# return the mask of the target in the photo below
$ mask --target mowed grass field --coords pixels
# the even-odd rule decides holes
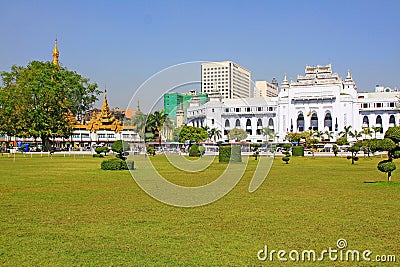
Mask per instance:
[[[330,247],[335,249],[337,239],[342,238],[347,239],[348,249],[372,250],[371,259],[376,255],[396,254],[397,265],[400,261],[400,171],[394,171],[392,185],[373,182],[386,180],[386,175],[375,169],[379,159],[360,159],[354,166],[346,158],[292,158],[288,166],[277,157],[266,180],[256,192],[248,193],[248,187],[257,162],[251,157],[246,172],[237,186],[226,196],[214,203],[198,208],[179,208],[166,205],[153,199],[140,189],[128,171],[100,171],[101,159],[57,156],[50,158],[37,156],[32,158],[19,156],[15,159],[0,155],[0,265],[9,266],[292,266],[294,262],[262,261],[257,260],[257,252],[267,245],[270,250],[310,250],[321,251]],[[151,159],[166,178],[175,183],[188,186],[196,186],[210,182],[222,172],[226,165],[215,162],[208,170],[194,174],[182,172],[168,165],[164,156],[157,156]],[[321,262],[299,262],[297,266],[376,266],[377,262],[349,262],[331,261],[327,258]],[[395,266],[396,263],[386,263],[381,266]]]

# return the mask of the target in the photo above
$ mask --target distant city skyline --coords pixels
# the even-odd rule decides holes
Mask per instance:
[[[101,90],[107,88],[110,106],[125,108],[137,88],[154,74],[173,65],[194,61],[234,61],[251,71],[252,80],[271,80],[275,76],[280,85],[285,74],[289,80],[296,80],[297,75],[303,73],[306,65],[332,65],[333,71],[345,78],[349,68],[359,91],[373,91],[376,84],[392,87],[400,87],[398,64],[400,60],[398,26],[399,1],[199,1],[67,1],[63,2],[43,1],[7,1],[2,4],[0,55],[0,71],[9,71],[12,64],[26,66],[31,60],[50,61],[55,38],[57,37],[60,54],[60,64],[96,82]],[[140,99],[141,107],[151,107],[156,99]],[[193,73],[200,82],[200,68]],[[199,82],[190,88],[201,90]],[[166,83],[165,90],[169,89]]]

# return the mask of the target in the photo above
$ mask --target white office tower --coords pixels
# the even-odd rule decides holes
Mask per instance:
[[[213,62],[203,63],[201,66],[201,75],[202,93],[209,93],[213,91],[218,90],[222,98],[232,99],[235,98],[243,98],[250,97],[251,83],[251,74],[248,70],[233,62],[229,61],[224,61],[222,62]]]

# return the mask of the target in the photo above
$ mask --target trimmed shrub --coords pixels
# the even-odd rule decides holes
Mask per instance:
[[[241,150],[240,146],[236,145],[230,146],[232,145],[223,145],[225,146],[220,146],[219,151],[219,162],[242,162],[241,151]]]
[[[198,146],[199,151],[201,156],[205,154],[205,150],[206,150],[204,146]]]
[[[101,169],[104,170],[128,170],[128,167],[125,161],[118,158],[111,158],[113,159],[104,160],[101,164]]]
[[[105,156],[102,154],[93,154],[93,157],[96,158],[102,158]]]
[[[102,146],[104,147],[97,147],[95,150],[96,153],[99,154],[104,153],[105,156],[109,151],[110,149],[108,147]]]
[[[286,156],[282,158],[282,162],[283,160],[287,165],[290,160],[290,157],[288,156]]]
[[[116,153],[117,153],[116,157],[121,159],[124,160],[127,158],[124,156],[124,152],[129,151],[130,148],[129,143],[125,142],[127,141],[117,140],[112,145],[111,149]]]
[[[147,148],[147,154],[150,155],[155,156],[155,151],[154,147],[151,147],[151,146]]]
[[[199,146],[197,144],[193,144],[190,148],[189,152],[189,156],[194,157],[199,157],[201,155],[199,150]]]
[[[293,146],[292,149],[292,156],[304,156],[304,147],[302,146]]]
[[[394,162],[388,160],[384,160],[380,162],[379,162],[377,166],[377,167],[379,171],[387,173],[388,172],[394,172],[392,171],[396,170],[396,166]]]

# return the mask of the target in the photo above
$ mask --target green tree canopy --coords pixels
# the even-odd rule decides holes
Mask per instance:
[[[247,134],[243,129],[238,128],[234,128],[229,132],[228,137],[230,140],[241,141],[247,138],[248,135]]]
[[[1,72],[2,84],[0,91],[0,132],[13,136],[41,138],[45,150],[49,150],[51,146],[51,138],[58,137],[67,137],[71,135],[72,130],[73,117],[81,118],[86,111],[92,108],[100,91],[97,90],[97,84],[91,84],[88,79],[81,76],[75,72],[67,70],[66,68],[54,65],[49,62],[32,61],[25,67],[12,65],[10,72]]]
[[[216,142],[216,140],[221,138],[222,136],[222,134],[220,130],[216,128],[213,128],[209,130],[208,133],[210,139],[214,139],[214,142]]]
[[[146,132],[149,132],[155,135],[161,145],[161,140],[162,136],[161,135],[161,131],[163,127],[165,122],[168,118],[168,114],[165,114],[164,110],[160,110],[162,111],[155,111],[154,113],[150,113],[147,117],[146,124]]]
[[[400,137],[400,126],[396,126],[388,129],[385,134],[385,139],[374,142],[374,150],[379,151],[388,151],[388,159],[383,161],[379,162],[377,168],[382,172],[386,172],[388,175],[388,180],[390,183],[392,173],[396,168],[395,164],[392,160],[400,157],[400,149],[399,145]]]
[[[197,142],[201,142],[205,141],[208,137],[208,134],[206,130],[202,128],[199,127],[187,126],[186,125],[179,128],[179,142],[192,141]]]

